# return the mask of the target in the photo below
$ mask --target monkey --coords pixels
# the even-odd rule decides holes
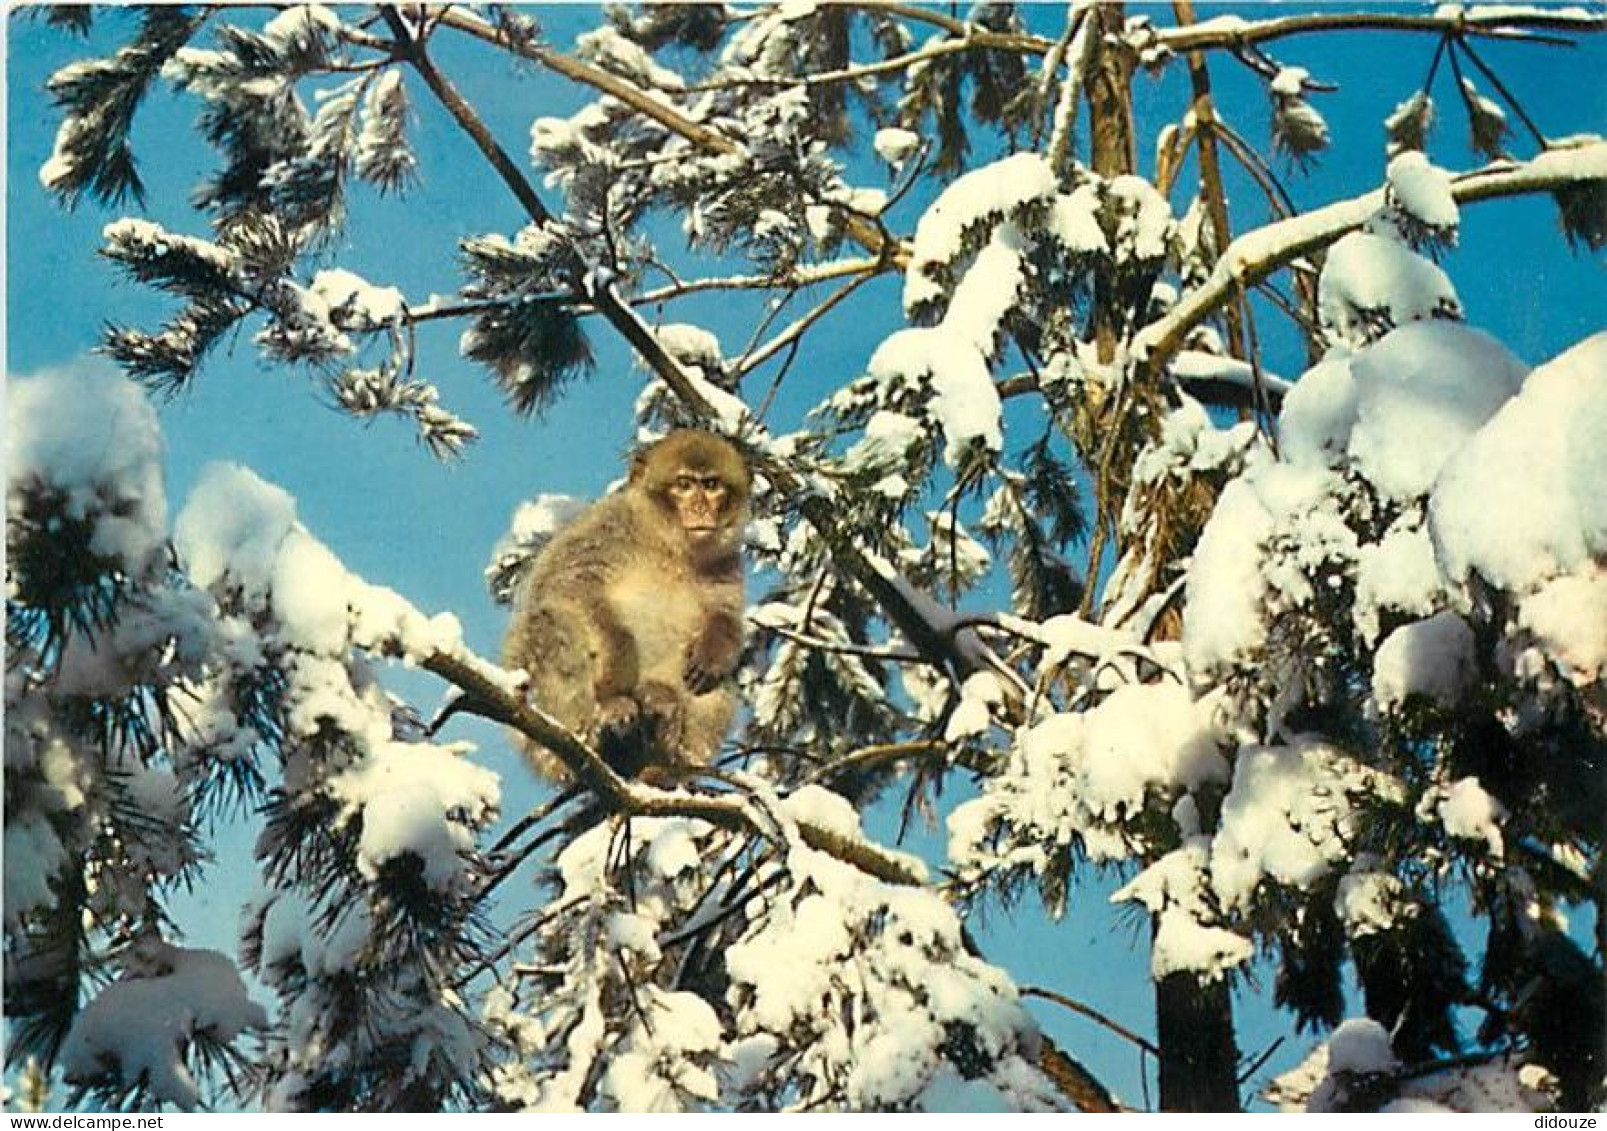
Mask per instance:
[[[734,678],[743,647],[744,584],[740,542],[748,514],[752,474],[737,447],[709,432],[683,428],[635,453],[624,488],[591,505],[557,534],[536,557],[518,591],[503,650],[504,666],[527,671],[533,702],[591,743],[624,776],[638,776],[662,764],[705,765],[714,758],[736,714]],[[521,735],[515,739],[538,774],[562,786],[571,782],[570,770],[549,750]]]

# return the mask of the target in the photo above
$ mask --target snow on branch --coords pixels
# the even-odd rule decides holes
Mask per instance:
[[[1171,359],[1191,331],[1240,291],[1256,284],[1301,257],[1327,247],[1342,236],[1365,225],[1386,203],[1386,189],[1380,188],[1358,197],[1339,201],[1306,214],[1279,221],[1239,236],[1229,245],[1205,282],[1187,294],[1170,312],[1143,328],[1133,339],[1130,352],[1153,372]],[[1555,148],[1523,163],[1502,162],[1452,177],[1451,196],[1458,205],[1529,193],[1550,192],[1589,182],[1607,181],[1607,142],[1592,140],[1573,146]]]
[[[520,679],[460,647],[434,649],[419,658],[420,666],[464,690],[471,706],[464,708],[514,728],[547,747],[582,782],[614,810],[633,816],[699,818],[721,828],[744,829],[767,838],[775,836],[774,826],[746,798],[736,795],[710,795],[660,789],[619,776],[595,750],[518,692]],[[925,869],[915,858],[889,851],[803,817],[795,822],[803,844],[888,883],[919,886],[927,881]]]
[[[618,100],[676,134],[711,152],[737,156],[744,150],[740,144],[680,113],[661,96],[572,56],[555,51],[536,42],[509,37],[489,22],[460,6],[444,9],[439,18],[440,23],[522,56],[572,80],[592,87]]]
[[[1607,18],[1578,7],[1556,8],[1538,6],[1441,4],[1431,16],[1380,12],[1328,12],[1251,22],[1228,14],[1182,28],[1158,30],[1159,43],[1175,52],[1242,47],[1297,35],[1345,30],[1406,31],[1444,35],[1469,34],[1518,39],[1534,37],[1532,32],[1551,30],[1583,33],[1607,31]]]

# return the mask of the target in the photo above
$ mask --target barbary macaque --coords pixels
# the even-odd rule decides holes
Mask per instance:
[[[748,514],[751,474],[739,450],[723,438],[697,430],[676,430],[634,456],[625,487],[587,508],[540,552],[519,589],[503,652],[505,666],[528,671],[533,702],[593,744],[616,769],[630,777],[655,764],[705,765],[716,755],[738,708],[733,679],[743,647],[744,592],[740,541]],[[572,774],[552,752],[522,736],[517,739],[534,769],[551,780],[567,784]]]

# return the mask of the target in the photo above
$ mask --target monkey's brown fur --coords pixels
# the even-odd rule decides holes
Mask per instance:
[[[632,774],[653,763],[706,764],[716,753],[734,717],[738,701],[732,680],[742,649],[743,584],[740,542],[752,479],[740,452],[728,442],[707,432],[677,431],[635,455],[626,487],[594,504],[555,536],[533,564],[517,595],[503,653],[505,666],[527,670],[535,703],[593,743],[623,773]],[[544,747],[515,736],[536,771],[557,783],[571,780],[567,768]]]

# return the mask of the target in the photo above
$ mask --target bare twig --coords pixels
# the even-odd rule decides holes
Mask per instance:
[[[948,744],[935,739],[927,739],[904,742],[873,745],[861,748],[820,767],[807,780],[811,782],[830,781],[854,770],[860,770],[885,763],[915,758],[943,757],[948,753]]]
[[[905,663],[928,663],[919,653],[900,649],[831,641],[777,625],[769,625],[765,630],[786,639],[818,651]]]
[[[1282,217],[1292,216],[1297,212],[1292,199],[1268,162],[1235,130],[1218,116],[1214,124],[1216,134],[1239,164],[1255,181],[1267,197],[1274,210]]]
[[[1159,1057],[1159,1049],[1151,1042],[1092,1007],[1058,992],[1041,987],[1022,986],[1019,991],[1023,997],[1035,997],[1052,1002],[1091,1020],[1133,1044],[1153,1056]]]
[[[858,288],[884,271],[886,266],[878,262],[872,262],[816,306],[786,327],[768,342],[748,354],[736,367],[737,375],[743,376],[762,365],[782,349],[793,343],[823,317],[853,294]]]
[[[1484,63],[1469,43],[1464,40],[1452,47],[1452,59],[1455,63],[1455,51],[1459,48],[1491,84],[1496,91],[1515,112],[1538,146],[1543,150],[1549,145],[1549,141],[1521,104],[1506,86],[1497,73]]]

